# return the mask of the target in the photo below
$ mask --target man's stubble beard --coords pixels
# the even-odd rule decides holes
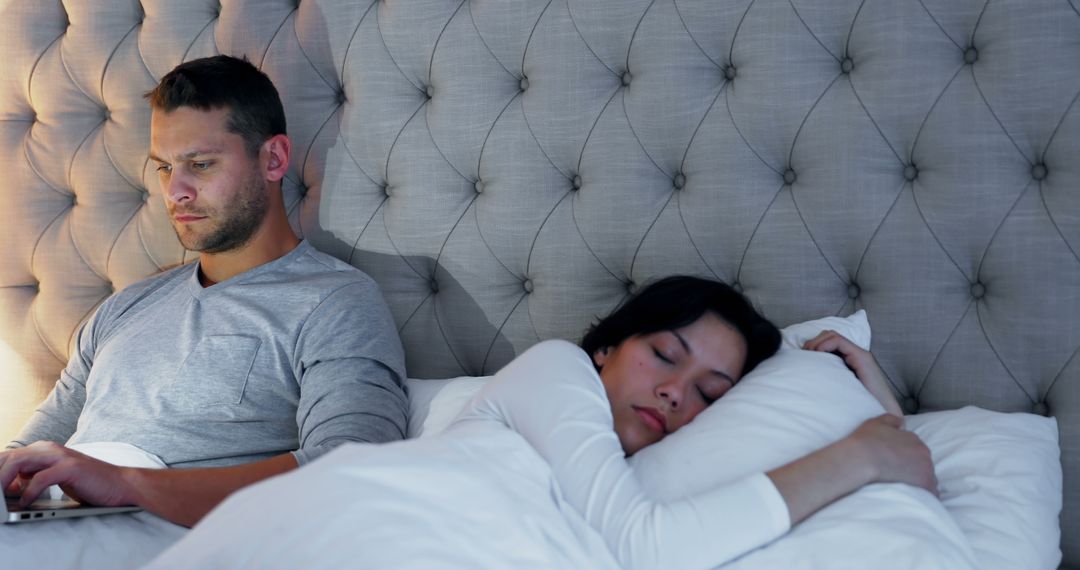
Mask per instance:
[[[230,203],[220,210],[205,210],[211,220],[219,219],[218,225],[205,235],[185,236],[174,226],[178,238],[186,249],[203,253],[215,254],[239,249],[248,243],[252,238],[264,219],[269,208],[268,183],[254,172],[245,179],[241,190]]]

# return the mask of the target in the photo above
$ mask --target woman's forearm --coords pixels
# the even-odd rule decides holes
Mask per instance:
[[[901,417],[905,414],[903,411],[887,382],[883,373],[878,365],[874,361],[873,368],[865,373],[865,379],[861,374],[859,378],[867,389],[882,405],[887,413]]]
[[[787,504],[792,525],[799,523],[818,510],[837,500],[874,481],[875,475],[871,463],[862,457],[855,441],[850,438],[845,438],[816,452],[767,473],[769,477]]]
[[[919,487],[937,495],[937,482],[929,450],[915,434],[901,430],[903,420],[899,416],[887,414],[866,421],[848,437],[797,460],[767,473],[787,505],[792,525],[800,522],[821,508],[857,490],[867,484],[877,482],[900,482]]]

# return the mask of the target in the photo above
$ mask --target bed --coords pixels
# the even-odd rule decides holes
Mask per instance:
[[[590,322],[651,279],[678,272],[710,276],[735,285],[780,326],[865,309],[873,332],[873,349],[910,414],[974,407],[1056,419],[1063,483],[1061,568],[1080,568],[1080,165],[1080,5],[1074,0],[856,0],[821,3],[787,0],[328,1],[12,0],[0,3],[0,148],[6,171],[0,186],[0,434],[9,439],[54,383],[82,322],[108,294],[168,265],[191,259],[172,234],[147,156],[150,112],[141,95],[182,60],[220,53],[248,56],[276,82],[286,106],[295,160],[283,187],[293,227],[319,248],[361,268],[379,282],[400,329],[411,377],[488,376],[539,340],[578,337]]]

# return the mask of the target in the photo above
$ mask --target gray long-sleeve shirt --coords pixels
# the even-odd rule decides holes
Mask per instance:
[[[404,388],[404,354],[391,315],[376,284],[362,272],[303,243],[285,256],[205,289],[198,283],[198,264],[183,266],[135,284],[107,299],[80,331],[77,348],[48,399],[38,408],[11,447],[46,439],[67,444],[110,441],[130,443],[156,455],[171,467],[225,466],[249,462],[292,451],[301,466],[344,441],[382,442],[405,437],[408,406]]]

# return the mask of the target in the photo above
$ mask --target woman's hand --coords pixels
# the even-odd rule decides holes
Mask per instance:
[[[872,467],[872,482],[899,482],[922,488],[939,497],[936,477],[930,451],[918,436],[903,429],[903,418],[894,415],[886,414],[866,421],[848,437],[856,451],[866,455],[868,464]]]
[[[898,482],[920,487],[938,496],[937,481],[929,450],[916,435],[902,430],[903,419],[897,416],[886,414],[866,421],[849,436],[809,455],[767,473],[787,505],[792,525],[800,522],[816,511],[842,497],[874,482]]]
[[[882,405],[888,413],[898,416],[903,416],[903,412],[891,390],[882,370],[871,353],[859,347],[842,335],[832,330],[826,330],[804,344],[803,348],[807,350],[831,353],[841,357],[849,369],[853,371],[862,384]]]

